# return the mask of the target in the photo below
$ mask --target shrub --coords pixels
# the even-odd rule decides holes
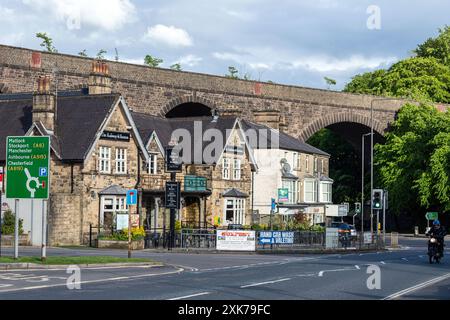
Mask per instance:
[[[128,229],[126,228],[110,236],[104,236],[100,237],[100,240],[124,241],[128,241]],[[140,228],[132,228],[131,231],[131,235],[132,241],[136,241],[144,239],[146,235],[145,231],[143,227],[138,227]]]
[[[15,230],[15,214],[10,210],[6,210],[4,213],[3,217],[2,228],[2,234],[7,235],[13,235]],[[24,233],[23,228],[23,219],[19,219],[19,234],[23,234]]]

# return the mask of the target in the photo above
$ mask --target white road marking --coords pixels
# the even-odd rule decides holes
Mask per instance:
[[[327,270],[323,270],[318,273],[319,278],[320,277],[324,277],[323,276],[325,272],[336,272],[349,271],[360,270],[359,266],[355,266],[355,270],[354,268],[345,268],[339,269]],[[357,267],[359,268],[356,268]]]
[[[14,286],[11,284],[0,284],[0,288],[9,287]]]
[[[79,284],[81,285],[86,284],[109,282],[124,280],[129,280],[147,277],[152,277],[157,276],[174,274],[183,272],[184,270],[183,268],[179,268],[175,271],[167,272],[166,273],[152,274],[148,274],[132,276],[121,277],[101,279],[95,280],[84,281],[73,283],[74,285]],[[26,287],[3,290],[0,290],[0,294],[4,293],[20,291],[27,291],[32,290],[49,288],[58,287],[63,287],[67,285],[65,282],[61,284],[45,285],[40,286]]]
[[[402,296],[427,287],[450,278],[450,273],[449,273],[440,277],[432,279],[409,288],[403,290],[388,296],[382,299],[383,300],[393,300]]]
[[[186,299],[194,297],[202,296],[210,294],[210,292],[203,292],[199,293],[186,296],[179,297],[168,299],[169,301],[173,301]]]
[[[245,288],[259,286],[268,284],[272,284],[287,281],[292,279],[290,278],[286,278],[277,280],[271,281],[269,281],[257,283],[242,286],[239,288]]]

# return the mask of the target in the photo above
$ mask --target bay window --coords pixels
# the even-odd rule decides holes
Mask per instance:
[[[308,203],[312,203],[317,202],[317,181],[315,180],[309,179],[304,181],[304,202]]]
[[[321,182],[320,187],[321,185],[321,202],[324,203],[332,203],[332,183],[326,182]]]

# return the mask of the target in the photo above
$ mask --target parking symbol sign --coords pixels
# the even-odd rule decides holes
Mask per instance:
[[[39,168],[39,177],[47,177],[48,173],[47,172],[47,168],[43,167]]]

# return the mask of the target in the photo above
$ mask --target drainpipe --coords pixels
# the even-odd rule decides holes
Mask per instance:
[[[251,197],[252,201],[251,206],[251,211],[252,223],[254,223],[253,219],[254,207],[254,172],[252,172],[252,184],[251,188],[252,198]]]

